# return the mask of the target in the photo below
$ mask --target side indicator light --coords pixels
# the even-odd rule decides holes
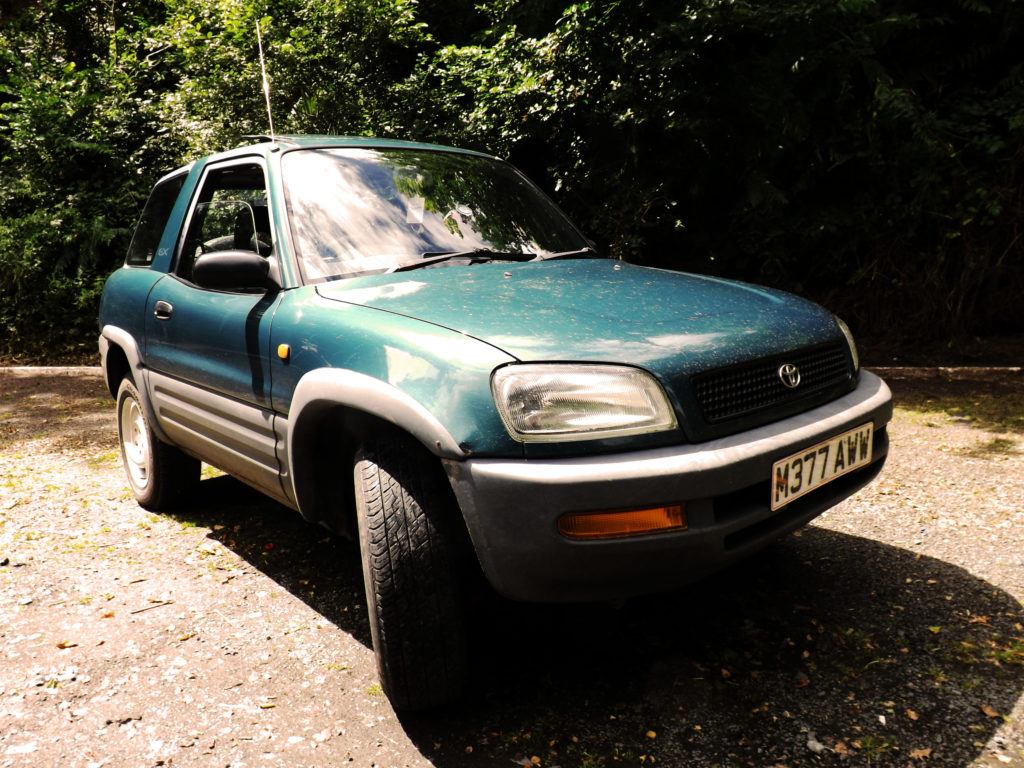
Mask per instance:
[[[558,522],[559,533],[569,539],[582,540],[608,539],[684,530],[688,527],[683,505],[670,506],[642,509],[599,512],[574,512],[563,515]]]
[[[290,346],[287,344],[280,344],[277,349],[277,353],[280,359],[284,360],[288,360],[290,356]]]

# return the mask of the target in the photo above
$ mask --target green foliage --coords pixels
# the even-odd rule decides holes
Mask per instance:
[[[255,34],[257,19],[262,28],[277,131],[372,134],[452,143],[505,155],[551,191],[562,206],[612,254],[642,263],[759,280],[813,296],[844,314],[859,333],[917,343],[1023,329],[1015,304],[1024,289],[1022,165],[1024,138],[1024,5],[1020,0],[595,0],[508,0],[480,5],[470,0],[129,0],[117,6],[72,0],[42,0],[0,25],[0,355],[38,355],[92,342],[98,282],[121,260],[132,225],[155,176],[201,152],[222,149],[268,129]]]
[[[116,17],[82,2],[62,2],[51,9],[31,7],[0,30],[0,262],[0,354],[32,358],[47,354],[75,357],[94,350],[96,304],[104,277],[120,262],[152,178],[140,176],[142,167],[167,163],[167,149],[158,147],[159,120],[150,108],[153,82],[134,46],[139,30],[152,22],[140,14],[153,9],[138,3],[137,16]]]
[[[1020,3],[946,4],[857,1],[679,2],[640,0],[570,5],[543,36],[526,37],[508,19],[511,3],[495,11],[488,40],[440,50],[419,72],[417,87],[439,99],[429,134],[439,139],[502,151],[556,190],[561,203],[617,256],[661,266],[715,272],[769,283],[812,295],[847,314],[861,331],[907,339],[954,339],[961,335],[1022,328],[1009,310],[1022,288],[1020,153],[1024,107],[1020,51],[1023,33]]]
[[[276,133],[366,134],[379,128],[390,84],[407,77],[416,59],[417,48],[430,41],[423,25],[416,20],[413,0],[392,0],[388,2],[313,2],[309,0],[274,0],[264,3],[194,0],[167,0],[168,21],[152,32],[155,43],[160,46],[167,63],[180,77],[177,88],[163,94],[163,112],[173,131],[186,139],[194,152],[210,152],[238,143],[242,136],[269,132],[255,27],[259,21],[270,82]]]

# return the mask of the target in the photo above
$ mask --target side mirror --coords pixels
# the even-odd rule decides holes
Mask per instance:
[[[235,291],[239,290],[256,289],[275,291],[280,289],[281,285],[279,269],[276,260],[272,257],[264,257],[252,251],[229,250],[203,254],[196,261],[193,268],[193,281],[201,287],[219,290]]]

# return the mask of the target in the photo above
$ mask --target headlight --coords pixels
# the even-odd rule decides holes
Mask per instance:
[[[854,338],[849,328],[841,318],[834,316],[839,327],[846,339],[852,358],[855,372],[859,371],[859,356]]]
[[[554,442],[595,439],[640,434],[670,429],[676,426],[675,415],[660,384],[647,372],[632,367],[594,364],[522,364],[503,367],[493,372],[491,384],[496,406],[510,434],[517,440]]]

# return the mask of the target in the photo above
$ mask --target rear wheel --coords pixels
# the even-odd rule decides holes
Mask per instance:
[[[117,407],[120,450],[129,485],[139,504],[147,509],[158,511],[169,508],[178,498],[197,484],[200,476],[200,462],[184,454],[176,448],[160,441],[151,428],[139,393],[132,381],[126,378],[121,383],[117,398]]]
[[[466,682],[468,662],[464,600],[459,564],[460,549],[454,498],[435,458],[411,440],[395,435],[377,438],[363,446],[356,456],[354,472],[359,533],[370,626],[382,685],[396,710],[433,708],[458,698]]]

